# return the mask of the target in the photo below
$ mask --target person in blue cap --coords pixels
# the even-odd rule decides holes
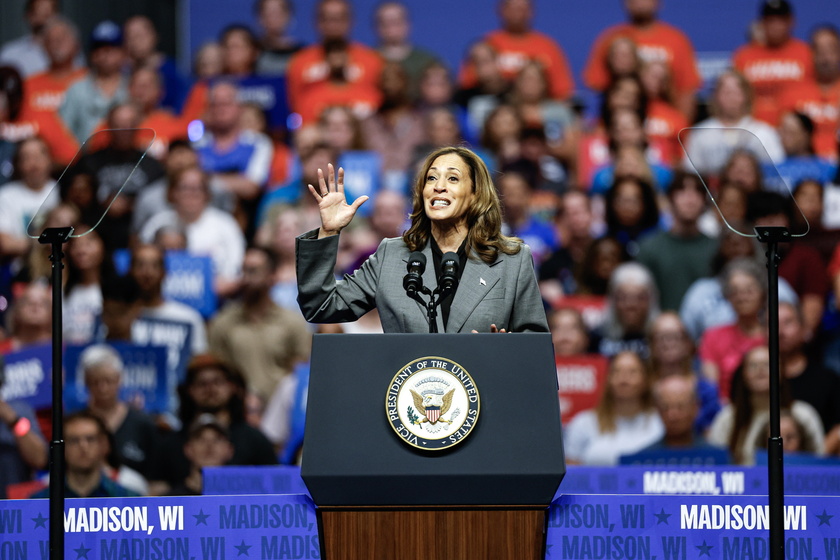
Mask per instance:
[[[111,108],[126,101],[128,97],[128,80],[123,71],[125,63],[125,57],[121,27],[112,21],[106,20],[96,25],[91,35],[89,60],[90,72],[86,77],[76,82],[69,88],[59,113],[65,125],[79,142],[83,142],[97,127],[106,116]]]

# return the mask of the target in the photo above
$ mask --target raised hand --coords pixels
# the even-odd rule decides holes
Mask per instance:
[[[344,168],[339,168],[336,176],[334,166],[330,163],[328,167],[326,179],[322,170],[318,169],[319,186],[317,190],[312,184],[308,185],[309,190],[318,202],[322,226],[317,237],[321,238],[337,234],[351,222],[358,208],[370,197],[364,195],[359,197],[348,206],[344,191]]]

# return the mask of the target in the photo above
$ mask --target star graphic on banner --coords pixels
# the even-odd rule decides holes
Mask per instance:
[[[550,556],[551,555],[550,551],[553,545],[549,544],[547,544],[546,547],[546,556]]]
[[[209,514],[204,514],[202,509],[201,508],[199,514],[192,514],[194,515],[192,516],[196,518],[196,525],[203,524],[203,525],[207,525],[207,521],[206,521],[209,516]]]
[[[752,485],[754,489],[757,489],[763,486],[763,481],[762,481],[757,478],[755,480],[754,478]]]
[[[84,544],[81,544],[79,548],[73,550],[76,552],[77,556],[76,555],[76,560],[83,558],[87,559],[88,557],[88,553],[93,549],[87,548],[85,548]]]
[[[636,480],[631,478],[627,481],[627,483],[628,487],[633,488],[637,487],[636,486]]]
[[[249,550],[251,547],[251,545],[246,545],[243,539],[240,545],[234,545],[234,548],[236,548],[238,552],[237,557],[238,557],[244,554],[245,556],[249,556]]]
[[[705,540],[704,540],[702,545],[695,545],[695,546],[698,550],[700,554],[700,556],[705,555],[711,557],[711,556],[709,552],[714,547],[710,545],[707,545]]]
[[[664,524],[668,525],[668,518],[673,514],[665,513],[663,508],[662,507],[660,513],[654,513],[654,515],[657,519],[657,525],[661,524],[665,523]]]
[[[40,512],[39,512],[38,516],[34,518],[30,518],[34,521],[36,530],[38,527],[46,528],[46,523],[48,520],[48,518],[43,516]]]
[[[833,515],[827,514],[826,510],[824,509],[822,514],[820,515],[816,515],[816,516],[820,521],[819,527],[820,526],[826,525],[830,527],[830,519],[835,516]]]

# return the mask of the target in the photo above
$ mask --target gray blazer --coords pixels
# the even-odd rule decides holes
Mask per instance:
[[[374,254],[353,273],[336,282],[334,274],[339,236],[317,239],[317,229],[297,237],[296,244],[298,302],[305,318],[310,322],[325,323],[354,321],[376,306],[385,333],[429,333],[429,326],[425,308],[407,296],[403,287],[403,281],[410,252],[401,238],[384,239]],[[469,258],[452,301],[445,333],[489,332],[491,324],[511,332],[548,332],[547,321],[536,279],[530,249],[525,244],[517,255],[500,254],[495,262],[488,265],[476,256]],[[423,275],[424,286],[434,289],[437,285],[431,248],[428,244],[423,251],[429,263]],[[445,332],[438,314],[438,332]]]

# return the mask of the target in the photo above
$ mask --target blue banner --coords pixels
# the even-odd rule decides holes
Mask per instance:
[[[162,346],[143,346],[122,342],[108,342],[117,351],[123,361],[124,367],[120,389],[120,398],[138,409],[148,412],[167,412],[170,408],[170,401],[167,383],[167,349]],[[65,381],[64,395],[66,407],[71,411],[87,407],[88,393],[84,383],[84,374],[80,362],[81,355],[88,346],[68,346],[64,353]]]
[[[195,560],[221,560],[225,558],[302,559],[320,558],[315,508],[305,495],[159,497],[155,498],[116,498],[70,499],[65,502],[65,557],[73,560],[172,559]],[[549,509],[546,560],[612,559],[681,560],[691,559],[756,560],[769,558],[768,541],[769,514],[765,496],[681,496],[565,495],[555,502]],[[840,560],[840,497],[802,497],[786,497],[784,509],[786,559]],[[0,559],[46,559],[48,555],[48,500],[8,500],[0,502]]]
[[[315,511],[311,501],[304,495],[274,495],[270,496],[216,497],[212,496],[157,498],[114,498],[68,499],[65,503],[65,558],[69,560],[135,560],[170,559],[175,560],[276,559],[284,558],[307,559],[320,557]],[[48,500],[0,501],[0,559],[48,559]]]
[[[194,308],[206,319],[212,316],[217,309],[218,304],[216,295],[213,288],[213,267],[211,257],[192,255],[184,251],[167,251],[165,258],[165,264],[167,273],[162,288],[162,295],[167,300],[177,301]]]
[[[240,102],[253,104],[259,106],[266,115],[268,127],[272,129],[282,129],[286,127],[288,115],[286,84],[284,77],[249,76],[236,78],[238,90],[238,98]]]
[[[617,468],[569,466],[556,496],[566,494],[684,494],[707,495],[743,495],[766,494],[768,487],[768,471],[766,467],[715,466],[701,468],[680,466],[672,467],[638,467],[628,466]],[[788,495],[840,496],[840,468],[820,466],[786,466],[784,472],[784,491]]]
[[[49,408],[52,403],[51,386],[52,363],[51,344],[43,344],[25,348],[19,351],[5,355],[5,379],[0,390],[0,400],[6,401],[15,400],[22,400],[26,402],[34,409]]]
[[[282,466],[236,466],[212,467],[203,469],[203,494],[208,495],[272,494],[309,494],[300,476],[300,468],[296,466],[280,465]]]
[[[766,496],[723,497],[701,496],[649,496],[565,495],[552,505],[549,514],[546,559],[581,560],[585,559],[668,560],[704,559],[715,560],[751,560],[768,559],[769,515]],[[840,497],[804,497],[786,497],[784,506],[785,556],[787,560],[811,559],[840,560]]]

